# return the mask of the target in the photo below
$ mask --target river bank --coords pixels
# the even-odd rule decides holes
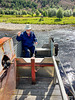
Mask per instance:
[[[73,26],[71,25],[46,25],[48,24],[44,25],[36,24],[31,24],[32,30],[35,31],[48,31],[56,29],[67,28],[69,28]],[[25,25],[27,24],[19,24],[5,23],[0,23],[0,31],[3,30],[8,30],[8,31],[12,30],[15,31],[13,30],[21,31],[25,30]]]

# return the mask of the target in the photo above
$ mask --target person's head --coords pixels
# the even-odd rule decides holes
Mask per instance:
[[[26,24],[26,25],[25,29],[27,34],[30,34],[31,29],[31,25],[30,24]]]

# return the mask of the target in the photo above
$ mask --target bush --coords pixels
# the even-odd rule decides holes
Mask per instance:
[[[75,9],[73,12],[73,17],[75,17]]]
[[[42,14],[44,17],[47,17],[48,13],[47,11],[43,11]]]
[[[28,13],[24,10],[22,10],[22,15],[26,15]]]
[[[37,9],[36,14],[37,18],[39,15],[39,11]]]
[[[54,9],[49,9],[48,12],[48,17],[51,17],[56,16],[56,9],[52,8]]]
[[[72,16],[72,10],[66,10],[64,13],[65,18],[66,17],[68,17]]]
[[[60,8],[57,12],[57,18],[60,18],[58,19],[63,18],[63,12]]]
[[[3,15],[5,14],[4,11],[4,10],[0,9],[0,14],[4,14]]]

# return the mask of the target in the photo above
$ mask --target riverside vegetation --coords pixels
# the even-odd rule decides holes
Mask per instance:
[[[68,17],[59,18],[55,17],[34,17],[36,16],[32,17],[29,15],[0,15],[0,22],[10,23],[19,24],[52,24],[50,25],[55,24],[59,24],[63,25],[68,24],[75,24],[75,17],[72,16]]]
[[[66,2],[68,2],[68,5],[67,3],[65,7],[64,6],[64,5],[61,6],[60,3],[61,1],[62,4],[65,4],[65,1],[66,0],[62,0],[64,1],[62,3],[61,0],[0,0],[0,22],[10,23],[21,24],[62,24],[60,25],[65,24],[63,25],[68,24],[75,24],[75,11],[74,0],[67,0]],[[69,4],[70,4],[72,3],[71,8]]]

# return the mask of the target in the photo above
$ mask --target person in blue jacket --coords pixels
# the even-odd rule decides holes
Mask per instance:
[[[37,44],[37,40],[35,35],[34,32],[31,31],[31,25],[27,24],[26,23],[25,31],[21,33],[22,32],[18,32],[17,38],[16,36],[17,41],[22,41],[22,45],[23,49],[25,52],[25,57],[30,57],[29,51],[30,49],[31,55],[32,58],[35,51],[35,48],[34,43]]]

